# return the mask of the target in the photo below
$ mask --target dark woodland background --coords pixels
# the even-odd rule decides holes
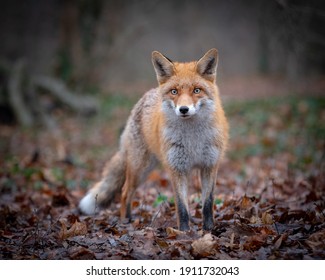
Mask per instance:
[[[150,59],[151,50],[158,50],[174,59],[185,61],[196,59],[209,48],[216,47],[220,51],[219,79],[233,78],[233,76],[276,75],[295,82],[324,73],[324,1],[232,1],[193,1],[189,0],[169,1],[109,1],[94,0],[66,1],[50,0],[44,1],[28,0],[26,1],[4,1],[1,5],[1,21],[0,28],[1,43],[0,50],[2,57],[13,63],[19,59],[24,59],[29,73],[44,73],[61,78],[70,83],[78,83],[79,87],[92,86],[105,91],[119,86],[148,84],[153,85],[155,80]]]
[[[325,145],[325,1],[306,1],[282,0],[260,1],[209,0],[203,1],[185,0],[171,1],[141,0],[137,1],[97,0],[29,0],[25,1],[2,1],[0,7],[0,259],[200,259],[325,259],[325,177],[324,173]],[[132,107],[145,91],[157,85],[151,61],[151,52],[156,49],[175,61],[197,60],[208,50],[215,47],[219,50],[218,83],[231,130],[231,139],[228,153],[221,167],[216,188],[215,211],[216,228],[210,233],[201,232],[200,188],[192,185],[189,199],[192,218],[191,232],[185,235],[175,230],[176,222],[172,188],[164,170],[153,171],[145,184],[139,186],[133,206],[133,220],[130,224],[118,219],[119,202],[118,197],[111,207],[94,217],[82,216],[77,209],[78,202],[87,189],[99,178],[105,162],[117,150],[119,136]]]

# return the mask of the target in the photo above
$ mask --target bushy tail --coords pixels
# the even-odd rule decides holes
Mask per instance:
[[[103,173],[103,177],[101,181],[97,182],[88,192],[82,199],[79,204],[79,209],[85,214],[94,214],[99,207],[103,207],[107,206],[114,198],[116,193],[120,192],[125,181],[126,173],[126,161],[125,157],[121,152],[117,152],[111,159],[106,166]]]

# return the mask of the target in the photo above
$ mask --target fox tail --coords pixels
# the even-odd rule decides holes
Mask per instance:
[[[106,166],[103,173],[102,180],[96,183],[88,192],[82,199],[79,204],[79,208],[82,213],[90,215],[94,214],[100,208],[108,206],[114,198],[117,193],[121,192],[126,176],[126,161],[125,157],[121,152],[117,152],[111,159]]]

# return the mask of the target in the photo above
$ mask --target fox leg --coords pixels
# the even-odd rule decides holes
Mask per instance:
[[[175,199],[177,218],[177,222],[179,230],[184,231],[188,230],[190,229],[189,225],[189,221],[188,192],[188,179],[186,175],[182,174],[174,173],[172,171],[172,175],[171,178],[174,189],[175,195]]]
[[[126,218],[131,219],[131,212],[132,208],[131,206],[132,202],[137,186],[144,182],[150,172],[154,169],[157,164],[156,158],[150,154],[142,150],[142,156],[140,157],[138,153],[134,154],[130,154],[129,163],[126,168],[126,175],[125,182],[122,188],[121,202],[120,215],[122,219]]]
[[[214,187],[216,183],[216,170],[214,169],[202,169],[201,171],[202,193],[202,201],[203,223],[203,229],[206,230],[210,230],[212,229],[214,225],[213,210],[213,197]]]
[[[131,203],[138,183],[138,179],[135,171],[128,168],[127,171],[126,176],[126,180],[122,188],[121,204],[120,213],[121,219],[125,219],[126,218],[131,219]]]

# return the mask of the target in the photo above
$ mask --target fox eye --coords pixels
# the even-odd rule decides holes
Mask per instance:
[[[176,89],[172,89],[171,92],[172,95],[177,95],[178,91]]]
[[[192,91],[196,94],[197,94],[201,92],[201,89],[197,88],[196,88]]]

